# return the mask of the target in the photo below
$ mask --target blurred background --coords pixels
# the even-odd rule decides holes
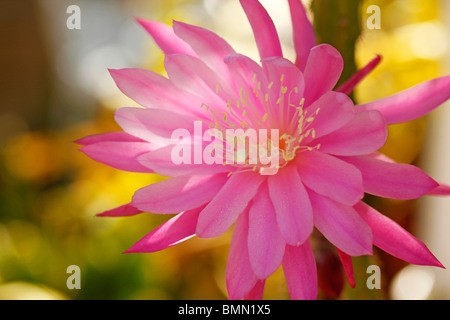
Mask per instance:
[[[136,189],[163,179],[157,176],[122,172],[94,162],[78,151],[73,141],[85,136],[120,129],[113,121],[113,111],[120,107],[137,105],[118,91],[109,75],[107,68],[143,67],[164,74],[163,55],[135,21],[134,16],[170,23],[174,19],[209,28],[228,40],[237,51],[258,59],[250,28],[237,0],[1,0],[0,5],[0,102],[0,299],[226,299],[225,272],[230,233],[213,240],[193,239],[159,253],[149,254],[121,254],[168,217],[146,214],[125,218],[98,218],[96,214],[128,202]],[[355,91],[355,101],[362,103],[386,96],[433,78],[450,74],[450,4],[448,0],[340,0],[359,4],[360,33],[354,52],[356,65],[361,67],[377,54],[383,54],[383,62]],[[373,257],[354,258],[357,286],[352,290],[347,283],[333,253],[318,250],[317,256],[321,286],[320,299],[450,299],[450,271],[413,267],[376,249]],[[390,139],[382,152],[400,162],[418,164],[439,181],[449,183],[450,108],[441,108],[424,119],[390,127]],[[397,201],[369,198],[370,203],[424,241],[445,266],[450,267],[450,204],[447,199],[427,197],[419,201]],[[292,59],[291,26],[287,1],[264,0],[263,3],[273,17],[283,43],[285,56]],[[265,299],[289,299],[281,268],[266,282]],[[369,290],[366,285],[368,265],[379,265],[382,272],[382,290]],[[365,11],[372,4],[381,8],[381,30],[368,30],[366,20],[371,16]],[[68,289],[66,283],[69,265],[78,265],[81,271],[81,289]],[[68,29],[66,23],[71,14],[66,11],[71,4],[81,8],[81,29]]]

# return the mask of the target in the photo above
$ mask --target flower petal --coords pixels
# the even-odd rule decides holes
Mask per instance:
[[[309,236],[313,229],[313,219],[312,208],[309,200],[308,195],[295,166],[289,165],[284,168],[280,169],[276,175],[269,176],[268,181],[269,193],[276,212],[278,226],[286,242],[291,245],[297,245],[303,243]]]
[[[349,283],[352,288],[355,288],[356,285],[354,271],[353,266],[352,259],[350,255],[348,255],[337,248],[336,248],[338,252],[339,257],[343,266],[347,279]]]
[[[143,69],[134,68],[130,69],[109,70],[111,75],[119,89],[126,95],[138,103],[145,107],[162,109],[185,114],[191,116],[206,118],[204,113],[200,108],[203,102],[201,98],[197,96],[188,93],[175,86],[170,80],[154,72]]]
[[[336,155],[350,156],[370,154],[378,150],[385,144],[387,137],[387,128],[383,117],[378,111],[368,111],[355,114],[355,117],[346,125],[340,129],[332,133],[312,141],[315,145],[320,144],[320,151]]]
[[[247,210],[241,214],[236,223],[231,241],[226,270],[226,285],[228,293],[228,298],[231,300],[240,300],[250,293],[255,286],[258,280],[255,275],[250,265],[248,247],[247,243],[249,226],[248,211]]]
[[[267,184],[263,184],[256,195],[250,208],[249,215],[249,229],[248,240],[250,263],[255,274],[260,279],[266,279],[277,270],[281,263],[284,254],[285,242],[278,228],[276,218],[275,210],[270,200]]]
[[[450,186],[442,184],[439,185],[439,186],[433,189],[427,193],[427,195],[438,196],[449,196],[450,194]]]
[[[286,245],[285,253],[282,264],[283,269],[291,299],[296,300],[313,300],[317,298],[317,289],[318,285],[317,274],[317,268],[314,256],[310,242],[307,240],[302,246],[294,246]]]
[[[339,87],[336,91],[341,92],[347,95],[350,95],[353,91],[356,86],[369,74],[378,66],[382,59],[382,55],[377,55],[374,59],[369,62],[366,66],[359,70],[349,79],[341,85]]]
[[[293,35],[294,47],[297,55],[296,60],[296,65],[303,71],[305,68],[310,51],[314,47],[316,43],[314,30],[312,25],[307,16],[305,8],[300,0],[289,0],[290,11],[291,15],[291,19],[293,27]]]
[[[341,203],[349,205],[353,205],[360,201],[364,195],[362,177],[360,171],[352,165],[346,162],[329,155],[316,151],[308,151],[300,154],[296,163],[303,183],[309,188],[320,194],[328,197]]]
[[[161,214],[171,214],[196,208],[212,200],[222,187],[226,181],[226,174],[219,174],[211,176],[198,176],[176,177],[153,184],[136,191],[132,199],[132,205],[146,212]]]
[[[201,209],[196,209],[184,212],[177,215],[161,225],[136,243],[124,253],[146,253],[159,251],[175,245],[188,239],[195,236],[195,229],[199,213]]]
[[[263,298],[265,284],[265,280],[258,280],[252,290],[245,296],[244,300],[262,300]]]
[[[252,27],[255,39],[260,55],[261,59],[276,56],[281,57],[283,56],[279,37],[273,22],[266,10],[257,0],[240,0],[241,5],[243,8]]]
[[[231,79],[226,64],[224,63],[224,59],[227,55],[235,53],[234,49],[222,38],[216,34],[206,29],[199,27],[176,21],[174,21],[173,24],[174,33],[191,46],[201,60],[203,61],[218,74],[231,83]]]
[[[143,213],[143,211],[139,209],[138,209],[130,204],[126,204],[116,208],[97,214],[97,216],[102,217],[118,217],[133,216],[138,214]]]
[[[387,124],[395,124],[414,120],[423,116],[434,110],[450,98],[450,76],[447,76],[427,81],[408,89],[391,96],[358,106],[358,110],[377,110],[382,113],[386,120]]]
[[[305,90],[305,105],[307,106],[311,104],[327,92],[332,90],[337,83],[343,70],[343,60],[341,54],[333,47],[327,44],[321,44],[311,49],[304,73],[306,89]]]
[[[314,212],[314,224],[319,231],[333,244],[342,251],[352,256],[358,256],[372,254],[372,233],[370,228],[367,224],[352,207],[341,204],[318,194],[310,190],[308,190]]]
[[[412,165],[387,162],[373,158],[369,156],[360,156],[358,157],[342,157],[343,160],[352,164],[360,170],[362,174],[364,189],[368,193],[382,197],[396,199],[405,200],[416,199],[428,193],[439,185],[423,171],[419,168]]]
[[[361,202],[354,207],[360,215],[367,223],[371,227],[373,234],[373,244],[388,253],[407,262],[418,265],[425,265],[441,267],[443,268],[442,264],[438,261],[428,249],[423,242],[414,237],[395,222],[380,213],[365,203]]]
[[[150,34],[156,43],[165,54],[172,54],[181,53],[196,56],[195,52],[194,52],[190,46],[178,37],[176,36],[171,27],[165,24],[155,21],[148,20],[142,19],[136,19],[139,24]]]
[[[94,160],[120,170],[134,172],[151,173],[154,171],[144,166],[136,159],[140,156],[149,152],[156,147],[148,142],[147,142],[123,132],[114,132],[88,137],[78,141],[78,143],[86,145],[79,149],[81,151]]]
[[[217,194],[215,198],[207,205],[200,215],[197,227],[197,235],[202,238],[211,238],[219,236],[223,233],[235,222],[238,217],[245,209],[250,201],[255,195],[264,178],[257,173],[251,172],[240,172],[232,174],[221,190]]]

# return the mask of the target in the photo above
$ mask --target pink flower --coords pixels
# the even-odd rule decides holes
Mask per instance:
[[[371,255],[373,245],[409,263],[443,267],[424,244],[391,220],[362,202],[364,193],[395,199],[415,199],[426,194],[449,195],[449,187],[441,186],[420,169],[411,165],[395,163],[377,152],[385,143],[387,136],[387,125],[416,119],[431,111],[450,98],[450,76],[432,80],[400,93],[368,104],[355,106],[347,95],[381,60],[377,57],[342,86],[333,92],[343,70],[343,61],[338,51],[329,45],[316,45],[312,26],[308,20],[300,0],[289,0],[293,24],[294,43],[297,54],[295,64],[284,58],[276,30],[268,14],[257,0],[240,0],[252,27],[261,58],[261,64],[235,52],[227,42],[212,32],[202,28],[175,21],[172,28],[154,21],[139,20],[165,54],[165,66],[168,78],[147,70],[135,69],[110,70],[120,90],[146,108],[121,108],[114,117],[124,131],[87,137],[79,141],[82,151],[93,159],[121,170],[160,174],[171,178],[136,191],[130,204],[105,212],[99,216],[129,216],[145,212],[161,214],[178,214],[137,242],[126,252],[155,252],[177,244],[196,235],[202,238],[218,237],[235,223],[226,272],[226,283],[230,299],[262,299],[265,280],[282,264],[291,299],[315,299],[317,295],[317,276],[316,263],[309,239],[314,227],[337,248],[350,284],[355,286],[351,256]],[[195,138],[187,147],[202,150],[210,143],[194,132],[194,123],[199,119],[205,128],[214,128],[221,132],[231,128],[279,130],[279,161],[276,174],[267,175],[268,166],[259,162],[235,164],[203,163],[189,157],[187,163],[173,164],[173,151],[180,145],[172,139],[172,132],[180,128]]]

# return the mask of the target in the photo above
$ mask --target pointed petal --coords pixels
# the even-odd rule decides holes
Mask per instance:
[[[236,224],[231,241],[226,270],[226,285],[228,293],[228,298],[231,300],[240,300],[250,293],[255,286],[258,280],[254,274],[250,265],[248,247],[247,243],[249,226],[248,215],[248,210],[247,210],[241,214],[236,223]]]
[[[256,195],[250,208],[249,215],[249,229],[248,240],[250,263],[255,274],[260,279],[266,279],[277,270],[281,263],[284,254],[285,242],[278,228],[276,218],[275,210],[270,200],[267,184],[263,184]]]
[[[341,92],[347,95],[350,95],[353,91],[356,86],[369,74],[378,66],[382,59],[382,55],[377,55],[374,59],[369,62],[366,66],[359,70],[349,79],[340,86],[339,87],[336,91]]]
[[[258,280],[252,290],[245,296],[244,300],[262,300],[263,298],[265,284],[265,280]]]
[[[240,172],[232,175],[210,203],[206,207],[201,213],[199,219],[197,227],[197,235],[202,238],[211,238],[219,236],[223,233],[235,222],[238,217],[246,208],[250,200],[252,200],[264,178],[257,173],[251,172]]]
[[[226,182],[226,174],[220,174],[211,176],[200,176],[178,177],[173,178],[156,183],[143,188],[136,191],[132,199],[132,205],[146,212],[161,214],[172,214],[196,208],[212,200]]]
[[[192,116],[199,117],[204,117],[204,112],[199,108],[203,102],[201,98],[186,92],[177,87],[168,79],[154,72],[147,70],[134,68],[130,69],[109,70],[111,75],[119,89],[126,95],[143,106],[149,108],[155,108],[178,112]]]
[[[433,189],[427,193],[427,195],[438,196],[450,196],[450,186],[442,184],[439,185],[439,186]]]
[[[303,71],[305,68],[310,51],[316,44],[315,35],[313,27],[307,16],[305,8],[300,0],[289,0],[290,11],[291,15],[291,19],[293,27],[293,35],[294,47],[297,55],[296,60],[296,65]]]
[[[136,243],[124,253],[146,253],[159,251],[175,245],[188,239],[195,235],[195,228],[200,210],[201,209],[195,209],[181,213],[172,218],[148,234]]]
[[[423,242],[414,237],[395,222],[380,213],[365,203],[361,202],[355,206],[355,208],[362,218],[368,223],[372,230],[373,234],[373,244],[388,253],[400,259],[413,264],[435,266],[443,268],[442,264],[436,259]]]
[[[302,246],[286,246],[285,254],[282,263],[283,269],[291,299],[296,300],[313,300],[317,298],[317,290],[318,284],[316,263],[310,242],[307,240]]]
[[[303,243],[309,236],[313,229],[313,221],[312,208],[305,188],[297,171],[296,167],[291,164],[280,170],[276,175],[269,176],[268,181],[269,191],[270,197],[276,211],[278,227],[286,242],[291,245],[297,245]]]
[[[178,37],[176,36],[171,27],[165,24],[155,21],[148,20],[142,19],[136,19],[139,24],[149,33],[154,40],[156,44],[160,47],[164,54],[172,54],[181,53],[196,56],[195,52],[194,52],[190,46]]]
[[[367,224],[352,207],[341,204],[323,196],[319,195],[312,191],[308,190],[314,213],[314,225],[330,242],[342,251],[352,256],[372,255],[372,233],[370,228]]]
[[[428,81],[422,83],[418,85],[391,96],[358,106],[357,108],[362,111],[365,110],[377,110],[382,113],[386,120],[387,124],[395,124],[414,120],[423,116],[434,110],[450,98],[450,76],[446,76]]]
[[[345,273],[350,286],[354,289],[356,285],[354,272],[352,260],[351,256],[336,248],[342,264],[344,268]]]
[[[311,104],[327,92],[332,90],[337,83],[343,70],[343,60],[341,54],[333,47],[327,44],[321,44],[311,49],[304,73],[306,89],[305,90],[305,105],[307,106]]]
[[[142,213],[143,211],[138,209],[130,204],[126,204],[116,208],[97,214],[97,216],[102,217],[118,217],[133,216]]]
[[[82,148],[78,149],[94,160],[120,170],[133,172],[152,173],[152,170],[142,165],[137,159],[140,155],[148,153],[156,147],[148,142],[147,142],[123,132],[115,132],[87,137],[78,141],[79,144],[85,144]]]
[[[369,154],[374,152],[381,148],[385,143],[387,138],[387,127],[383,117],[378,111],[369,111],[367,112],[361,112],[356,114],[353,120],[340,129],[328,135],[317,139],[311,143],[315,145],[320,144],[320,151],[336,155],[352,156]]]
[[[326,196],[341,203],[352,206],[361,200],[364,194],[362,177],[360,171],[352,165],[346,162],[329,155],[316,151],[303,152],[298,158],[296,162],[302,180],[307,187],[322,195]]]
[[[428,193],[439,185],[423,171],[419,168],[412,165],[387,162],[366,156],[358,157],[344,157],[340,159],[352,164],[360,170],[362,174],[364,189],[368,193],[382,197],[396,199],[405,200],[416,199]]]
[[[224,58],[228,55],[235,53],[234,49],[222,38],[216,34],[206,29],[199,27],[176,21],[174,21],[173,24],[174,33],[191,46],[198,56],[203,61],[218,74],[228,81],[231,82],[227,66],[224,62]]]
[[[281,57],[283,56],[280,42],[274,23],[265,9],[257,0],[240,0],[241,5],[243,8],[252,27],[255,39],[260,55],[261,59],[276,56]]]

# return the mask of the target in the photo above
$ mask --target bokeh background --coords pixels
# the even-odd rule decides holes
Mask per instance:
[[[0,299],[226,299],[225,270],[230,233],[213,240],[193,239],[159,253],[149,254],[123,254],[131,245],[164,221],[168,217],[148,214],[125,218],[98,218],[95,214],[128,202],[136,189],[164,178],[159,176],[121,172],[91,160],[77,150],[75,140],[87,135],[120,129],[113,121],[113,111],[120,107],[137,105],[119,92],[109,75],[107,68],[141,67],[164,73],[163,56],[151,40],[135,21],[134,17],[153,19],[169,23],[174,19],[212,29],[231,43],[236,50],[257,59],[257,52],[250,28],[237,0],[1,0],[0,8]],[[383,54],[383,62],[356,90],[354,99],[361,103],[389,95],[424,81],[450,73],[450,4],[448,0],[338,0],[358,2],[361,33],[356,44],[355,61],[360,68],[377,54]],[[377,250],[373,257],[354,258],[357,286],[352,290],[344,280],[334,253],[318,250],[317,257],[321,282],[320,299],[450,299],[450,271],[410,266]],[[423,119],[390,128],[390,138],[383,151],[397,161],[418,164],[439,181],[450,183],[449,163],[450,117],[448,104]],[[450,267],[449,245],[450,207],[448,200],[428,197],[419,201],[397,201],[369,198],[370,203],[425,241],[445,266]],[[294,57],[291,40],[291,26],[286,0],[263,0],[264,4],[274,19],[288,59]],[[266,283],[265,299],[288,299],[287,291],[281,268]],[[382,272],[382,290],[369,290],[366,285],[368,265],[378,264]],[[81,30],[70,30],[66,27],[67,7],[74,4],[81,8]],[[366,25],[368,5],[378,5],[381,10],[381,30],[369,30]],[[81,289],[68,290],[66,269],[71,265],[78,265],[81,271]]]

